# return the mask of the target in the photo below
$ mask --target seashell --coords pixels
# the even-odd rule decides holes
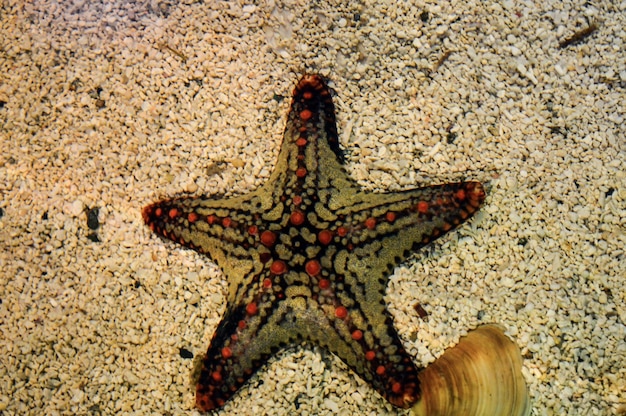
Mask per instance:
[[[419,374],[422,392],[421,398],[412,408],[412,414],[416,416],[524,416],[530,414],[530,404],[526,385],[521,372],[522,359],[518,346],[504,335],[503,329],[496,325],[484,325],[472,331],[455,346],[445,351],[443,355]]]

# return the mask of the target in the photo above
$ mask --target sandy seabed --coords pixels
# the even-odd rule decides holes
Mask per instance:
[[[380,2],[231,2],[5,1],[0,2],[0,413],[5,414],[194,414],[194,387],[189,384],[194,358],[203,355],[224,311],[226,282],[215,265],[196,253],[155,237],[141,220],[141,207],[168,195],[246,194],[268,179],[280,145],[292,89],[303,73],[321,73],[335,90],[339,132],[350,174],[367,190],[385,192],[465,179],[480,180],[489,187],[486,203],[474,220],[414,255],[391,275],[387,298],[397,329],[416,362],[427,365],[472,328],[484,323],[500,323],[521,349],[534,415],[626,415],[626,41],[626,1]],[[318,348],[296,347],[280,353],[216,415],[406,414],[392,407],[336,358]],[[591,26],[596,30],[567,46],[562,43]],[[424,321],[414,309],[418,302],[429,315]]]

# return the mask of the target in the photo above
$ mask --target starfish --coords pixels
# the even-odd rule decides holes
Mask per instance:
[[[274,354],[285,347],[304,342],[315,343],[335,354],[391,403],[402,408],[408,408],[420,398],[419,370],[405,350],[388,313],[384,299],[388,275],[413,252],[461,224],[477,211],[485,197],[483,186],[477,182],[460,182],[391,193],[367,193],[347,174],[337,132],[335,113],[330,90],[319,75],[305,75],[296,86],[276,167],[267,183],[249,194],[223,199],[212,197],[181,197],[157,202],[143,208],[143,221],[157,234],[206,255],[220,267],[228,280],[227,308],[201,364],[196,390],[196,406],[203,411],[219,408]]]

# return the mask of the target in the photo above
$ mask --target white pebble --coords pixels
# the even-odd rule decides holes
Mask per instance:
[[[84,212],[84,205],[82,201],[80,200],[76,200],[70,205],[68,213],[73,216],[76,217],[80,215]]]

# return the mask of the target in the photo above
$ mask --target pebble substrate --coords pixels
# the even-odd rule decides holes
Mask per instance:
[[[535,415],[609,415],[626,413],[626,252],[626,2],[549,1],[526,3],[509,1],[417,2],[268,2],[258,5],[230,2],[68,2],[8,0],[0,5],[0,400],[3,414],[193,414],[194,390],[189,381],[194,357],[202,356],[223,313],[226,283],[216,266],[199,255],[156,238],[141,222],[141,208],[150,202],[178,194],[238,194],[251,191],[269,177],[279,147],[292,88],[305,71],[327,76],[336,92],[340,136],[350,173],[366,188],[381,192],[469,178],[489,184],[487,203],[474,221],[418,253],[391,276],[387,296],[397,329],[417,361],[427,365],[472,328],[482,323],[499,322],[520,346]],[[282,352],[218,414],[359,414],[363,415],[400,414],[334,357],[317,348],[298,347]],[[598,28],[570,45],[558,46],[593,24]]]

